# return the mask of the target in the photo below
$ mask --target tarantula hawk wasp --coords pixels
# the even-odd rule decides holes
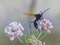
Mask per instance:
[[[23,13],[26,15],[35,17],[36,19],[32,22],[30,23],[34,23],[34,26],[37,30],[38,28],[38,23],[37,25],[38,20],[39,20],[43,19],[43,15],[46,11],[50,9],[49,7],[48,9],[47,9],[44,11],[43,12],[41,11],[42,12],[38,14],[28,13]]]

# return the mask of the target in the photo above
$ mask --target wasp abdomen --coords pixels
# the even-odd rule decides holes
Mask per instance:
[[[36,20],[34,20],[34,26],[37,30],[38,29],[38,25]]]

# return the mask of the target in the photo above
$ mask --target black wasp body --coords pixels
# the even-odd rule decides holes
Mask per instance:
[[[38,27],[38,23],[37,25],[38,20],[44,19],[43,18],[43,14],[37,14],[35,15],[36,19],[34,21],[34,26],[37,30]]]
[[[35,14],[36,19],[34,21],[34,26],[37,30],[38,28],[38,23],[37,25],[38,20],[39,20],[43,19],[43,15],[49,8],[43,12],[40,13],[42,14]]]

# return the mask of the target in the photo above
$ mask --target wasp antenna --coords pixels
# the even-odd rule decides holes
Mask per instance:
[[[51,8],[49,8],[44,11],[41,13],[43,14]]]
[[[42,14],[42,11],[40,11],[40,14]]]

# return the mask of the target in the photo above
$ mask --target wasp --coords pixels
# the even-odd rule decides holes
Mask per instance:
[[[35,20],[33,21],[34,25],[35,28],[38,29],[38,23],[37,25],[38,20],[42,20],[43,19],[43,15],[46,11],[50,9],[49,7],[47,10],[46,8],[46,10],[42,12],[42,11],[40,11],[41,13],[36,14],[30,13],[23,13],[26,15],[30,16],[35,17]]]

